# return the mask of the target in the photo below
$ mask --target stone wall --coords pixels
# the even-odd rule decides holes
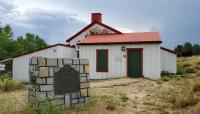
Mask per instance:
[[[89,91],[90,86],[89,85],[89,61],[85,59],[69,59],[65,58],[61,59],[51,58],[40,58],[42,57],[36,58],[37,57],[30,59],[29,65],[30,77],[30,83],[28,89],[28,99],[29,103],[33,106],[39,107],[42,101],[47,98],[51,98],[56,105],[61,107],[62,108],[66,108],[70,106],[74,106],[81,103],[86,103],[88,102],[90,98]],[[78,77],[74,78],[74,74],[78,75]],[[69,75],[66,73],[70,72]],[[64,91],[69,91],[67,92]]]

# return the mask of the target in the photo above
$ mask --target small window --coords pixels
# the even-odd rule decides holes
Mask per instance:
[[[108,72],[108,49],[97,49],[96,52],[96,60],[97,58],[96,63],[96,71],[99,72]]]

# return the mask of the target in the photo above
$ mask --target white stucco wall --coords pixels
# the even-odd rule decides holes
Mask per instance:
[[[100,30],[101,31],[105,29],[110,33],[116,33],[98,24],[95,24],[80,34],[68,43],[70,43],[70,45],[76,45],[78,41],[80,41],[84,39],[86,37],[84,36],[90,35],[90,30],[95,29],[96,30]]]
[[[177,73],[177,55],[162,49],[161,50],[161,72],[164,71],[168,71],[170,73]]]
[[[58,46],[53,47],[49,48],[39,51],[35,52],[25,55],[17,57],[13,59],[13,72],[12,76],[13,74],[13,79],[21,81],[26,82],[29,80],[29,59],[34,56],[39,56],[49,58],[76,58],[76,56],[77,56],[74,48],[71,48],[58,45]]]
[[[95,79],[114,78],[123,77],[127,76],[127,69],[126,62],[127,57],[123,57],[126,56],[126,51],[124,52],[121,51],[121,48],[123,45],[81,45],[80,48],[80,58],[82,58],[89,59],[90,71],[90,77],[91,79]],[[124,44],[125,47],[128,48],[143,48],[143,76],[151,79],[159,79],[160,77],[160,44]],[[109,71],[107,72],[96,72],[96,49],[108,49],[108,63]]]

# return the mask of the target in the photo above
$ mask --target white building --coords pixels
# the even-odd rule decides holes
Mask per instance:
[[[0,72],[5,70],[5,65],[0,64]]]
[[[161,71],[167,71],[170,73],[176,73],[176,55],[174,51],[161,47],[162,42],[160,36],[158,32],[150,32],[128,33],[123,33],[109,26],[102,23],[102,18],[100,13],[92,13],[92,22],[76,34],[66,41],[71,45],[76,46],[76,49],[78,49],[79,57],[82,58],[89,59],[90,67],[90,78],[93,79],[116,78],[129,76],[130,77],[144,77],[152,79],[159,79],[161,75]]]
[[[170,73],[176,73],[176,59],[177,57],[175,52],[171,50],[161,47],[162,42],[160,36],[158,32],[150,32],[128,33],[123,33],[103,23],[102,22],[102,17],[101,13],[92,13],[91,23],[78,32],[74,35],[65,41],[70,45],[58,44],[17,56],[10,60],[9,60],[9,64],[12,59],[12,77],[17,80],[24,81],[29,81],[28,65],[29,67],[29,60],[31,57],[38,56],[49,58],[74,58],[79,57],[85,59],[89,59],[90,71],[90,78],[95,79],[116,78],[129,76],[130,77],[144,77],[152,79],[159,79],[162,71],[166,71]],[[3,62],[0,61],[0,63],[6,63],[7,60],[3,60]]]
[[[37,50],[27,53],[22,54],[17,56],[12,59],[12,77],[13,79],[25,82],[28,82],[29,80],[29,59],[33,57],[38,57],[55,58],[76,58],[77,56],[77,54],[74,47],[62,44],[56,44],[54,45],[48,46],[48,47]],[[4,65],[6,62],[7,61],[3,61]],[[11,61],[10,59],[9,61]]]

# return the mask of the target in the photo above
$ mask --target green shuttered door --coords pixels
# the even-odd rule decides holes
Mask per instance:
[[[101,72],[105,72],[108,71],[108,50],[97,50],[97,71]]]
[[[142,51],[140,50],[128,50],[128,64],[127,62],[128,66],[128,76],[133,77],[140,77],[142,74],[142,68],[141,70],[142,66],[142,61],[141,63],[142,59],[141,61],[142,57]]]

